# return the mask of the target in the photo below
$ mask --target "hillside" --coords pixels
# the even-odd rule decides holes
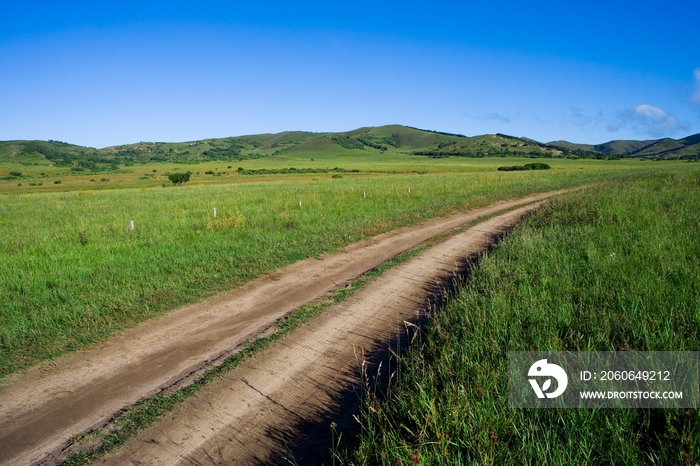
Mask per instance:
[[[577,150],[622,157],[651,158],[696,158],[700,157],[700,134],[695,134],[682,139],[677,140],[670,138],[664,138],[656,140],[614,140],[604,143],[596,145],[592,145],[571,143],[567,141],[553,141],[546,144],[549,146],[572,150]]]
[[[418,155],[424,155],[432,157],[443,157],[456,156],[471,157],[504,156],[543,157],[551,158],[566,155],[564,150],[555,147],[547,146],[531,139],[515,137],[499,133],[495,135],[484,135],[458,139],[454,138],[443,142],[433,149],[414,152]]]
[[[421,129],[399,125],[389,125],[378,127],[365,127],[338,133],[318,133],[298,131],[209,139],[185,142],[142,142],[99,149],[79,146],[57,141],[0,141],[0,162],[36,165],[52,165],[70,167],[77,171],[89,170],[94,171],[117,169],[119,165],[154,162],[197,163],[209,161],[237,161],[267,157],[289,152],[312,157],[317,154],[330,152],[358,156],[388,152],[437,158],[454,157],[518,156],[535,158],[570,157],[605,158],[616,157],[665,158],[698,158],[700,151],[700,133],[677,140],[668,138],[642,141],[616,140],[597,145],[577,144],[564,141],[555,141],[545,144],[531,139],[500,134],[469,137],[462,135]]]
[[[67,163],[76,158],[84,158],[90,154],[94,153],[95,149],[70,144],[58,141],[37,141],[39,140],[27,141],[18,140],[16,141],[0,141],[0,161],[20,163],[36,163],[47,164],[53,162],[66,161]]]
[[[463,135],[426,130],[399,125],[388,125],[379,127],[365,127],[346,132],[334,133],[318,133],[294,131],[271,134],[252,135],[183,142],[142,142],[99,149],[78,146],[56,141],[10,141],[0,142],[0,161],[37,165],[71,166],[78,170],[99,170],[140,163],[169,161],[179,163],[195,163],[218,160],[227,161],[263,158],[288,152],[310,154],[330,151],[342,154],[361,154],[392,152],[433,157],[448,157],[452,156],[473,157],[516,155],[542,157],[553,157],[562,155],[562,151],[534,141],[499,134],[469,137]]]

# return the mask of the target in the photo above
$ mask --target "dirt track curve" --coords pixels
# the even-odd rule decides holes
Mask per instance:
[[[339,397],[352,398],[346,388],[356,384],[360,365],[354,353],[363,349],[368,355],[380,349],[423,309],[432,287],[452,275],[466,256],[486,249],[493,236],[513,226],[524,215],[538,206],[535,202],[563,191],[555,191],[504,202],[406,227],[352,245],[324,258],[300,261],[271,275],[256,279],[239,289],[192,306],[188,306],[123,333],[106,342],[8,377],[0,388],[0,464],[54,463],[72,437],[106,423],[114,414],[138,400],[179,383],[218,360],[239,350],[245,341],[265,331],[287,313],[338,288],[389,259],[433,237],[487,215],[526,204],[532,204],[494,217],[438,243],[409,261],[390,270],[349,299],[328,309],[324,314],[193,398],[176,414],[141,434],[104,463],[115,464],[259,464],[277,462],[305,440],[313,442],[313,428],[331,412],[344,408]],[[324,425],[324,437],[329,437],[328,425]]]

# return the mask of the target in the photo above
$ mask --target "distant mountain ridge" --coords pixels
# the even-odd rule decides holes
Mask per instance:
[[[516,137],[500,133],[469,137],[462,135],[398,125],[387,125],[378,127],[365,127],[346,132],[322,133],[298,131],[219,138],[185,142],[142,142],[98,149],[79,146],[58,141],[0,141],[0,162],[27,164],[70,166],[74,171],[97,170],[116,170],[121,165],[166,161],[178,163],[197,163],[205,161],[239,161],[287,154],[304,157],[328,151],[342,155],[380,155],[387,151],[404,154],[437,158],[512,156],[537,158],[576,157],[613,158],[626,157],[657,158],[700,158],[700,133],[677,140],[666,138],[656,140],[636,141],[617,140],[597,145],[576,144],[565,141],[556,141],[546,144],[524,137]]]
[[[558,157],[564,154],[561,149],[550,147],[535,141],[501,134],[467,137],[463,135],[398,125],[388,125],[377,127],[363,127],[351,131],[334,133],[319,133],[299,131],[231,137],[184,142],[142,142],[98,149],[74,145],[58,141],[0,141],[0,161],[36,164],[53,164],[72,167],[77,170],[116,169],[120,165],[165,161],[180,163],[195,163],[215,160],[230,161],[262,158],[285,154],[307,156],[311,157],[324,151],[332,151],[339,154],[378,155],[388,151],[406,154],[433,157],[474,157],[497,156]]]
[[[700,133],[680,139],[664,138],[653,140],[614,140],[604,143],[596,145],[592,145],[571,143],[567,141],[553,141],[546,144],[549,146],[557,147],[574,150],[610,155],[643,158],[698,158],[700,155]]]

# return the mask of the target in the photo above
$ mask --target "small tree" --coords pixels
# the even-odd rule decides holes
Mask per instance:
[[[185,183],[189,181],[190,180],[191,172],[187,171],[189,172],[183,173],[178,173],[168,174],[168,177],[171,182],[175,185],[180,185]]]

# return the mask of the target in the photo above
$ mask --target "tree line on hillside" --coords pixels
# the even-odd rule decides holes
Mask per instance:
[[[465,150],[439,150],[449,146],[449,144],[434,150],[414,151],[413,155],[426,156],[433,158],[446,158],[451,156],[460,157],[478,158],[489,157],[519,157],[542,158],[553,158],[560,157],[577,159],[582,158],[605,160],[615,160],[620,159],[624,156],[616,155],[607,155],[595,152],[584,151],[577,149],[565,149],[557,147],[543,145],[547,150],[514,151],[509,149],[502,149],[498,147],[491,147],[487,149]]]
[[[344,136],[339,136],[337,137],[331,137],[331,140],[342,147],[349,149],[363,149],[367,147],[373,148],[382,151],[382,152],[388,150],[387,144],[398,148],[397,137],[388,138],[384,138],[377,142],[367,138]],[[380,144],[382,143],[387,145]]]
[[[69,167],[75,171],[91,171],[118,170],[120,165],[130,166],[136,163],[165,162],[184,163],[195,163],[219,160],[224,161],[255,159],[266,157],[266,155],[258,153],[250,153],[244,154],[240,151],[245,147],[234,142],[225,147],[212,147],[201,152],[188,150],[180,151],[163,147],[161,143],[148,144],[145,148],[126,147],[95,150],[66,144],[66,148],[56,146],[58,142],[52,141],[45,143],[28,141],[23,142],[19,154],[28,157],[42,156],[56,166]]]

